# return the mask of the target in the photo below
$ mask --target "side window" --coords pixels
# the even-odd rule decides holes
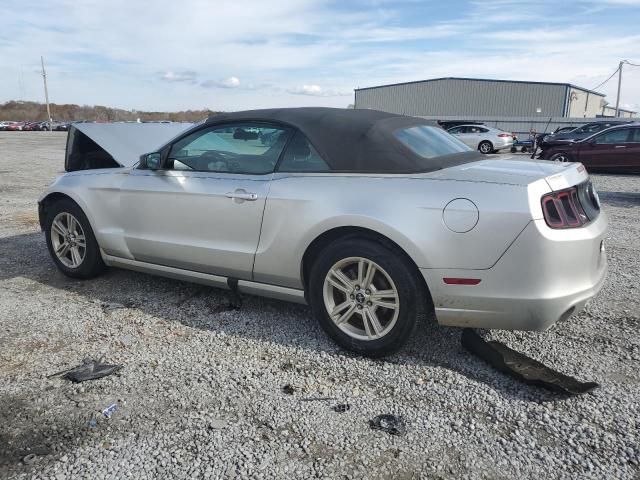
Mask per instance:
[[[249,174],[265,174],[273,172],[278,159],[290,134],[290,130],[277,126],[260,123],[244,123],[206,128],[195,132],[179,140],[172,145],[168,158],[168,169]]]
[[[640,128],[636,128],[632,130],[632,135],[629,141],[635,143],[640,143]]]
[[[489,130],[485,128],[479,127],[478,126],[478,131],[482,133],[486,133],[490,131]]]
[[[598,135],[595,139],[595,143],[600,144],[609,144],[626,143],[630,133],[630,129],[617,129]]]
[[[297,131],[287,146],[281,163],[278,168],[278,171],[285,172],[325,172],[331,170],[328,164],[322,158],[308,140],[301,132]]]
[[[448,129],[448,133],[453,134],[458,134],[462,132],[463,127],[455,127],[449,130]]]

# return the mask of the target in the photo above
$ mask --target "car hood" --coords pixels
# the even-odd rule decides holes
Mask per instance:
[[[525,186],[541,179],[546,179],[552,189],[556,189],[558,185],[553,184],[553,177],[562,176],[570,170],[580,167],[584,170],[581,164],[555,162],[540,160],[522,159],[514,155],[499,159],[488,159],[447,168],[424,175],[437,179],[517,185]]]
[[[136,164],[142,154],[154,152],[182,132],[191,127],[192,123],[114,123],[110,124],[90,123],[77,123],[72,125],[72,129],[80,131],[92,140],[110,155],[119,164],[124,167],[130,167]]]

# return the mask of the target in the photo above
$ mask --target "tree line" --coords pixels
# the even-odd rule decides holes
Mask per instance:
[[[96,106],[69,104],[50,104],[52,120],[64,122],[80,120],[109,122],[110,121],[147,121],[166,120],[178,122],[195,122],[216,113],[208,109],[198,110],[190,110],[174,112],[158,112],[127,110],[96,105]],[[29,101],[8,101],[0,105],[0,121],[48,121],[46,104]]]

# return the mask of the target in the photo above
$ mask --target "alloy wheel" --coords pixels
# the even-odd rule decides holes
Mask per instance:
[[[325,307],[330,318],[338,328],[354,339],[363,340],[375,340],[383,337],[392,330],[398,318],[400,305],[398,291],[395,284],[387,272],[376,263],[368,259],[360,257],[349,257],[339,261],[331,267],[324,280],[323,293]]]
[[[55,255],[64,266],[75,269],[79,267],[82,263],[86,254],[86,239],[84,231],[78,220],[72,214],[65,212],[60,212],[54,219],[51,225],[51,241]]]

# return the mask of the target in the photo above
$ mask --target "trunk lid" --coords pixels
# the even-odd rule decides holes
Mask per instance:
[[[487,159],[455,166],[426,174],[425,176],[446,180],[466,181],[526,186],[543,179],[552,191],[558,190],[579,184],[587,179],[588,175],[584,166],[580,163],[564,163],[539,160],[523,159],[513,156],[497,159]]]

